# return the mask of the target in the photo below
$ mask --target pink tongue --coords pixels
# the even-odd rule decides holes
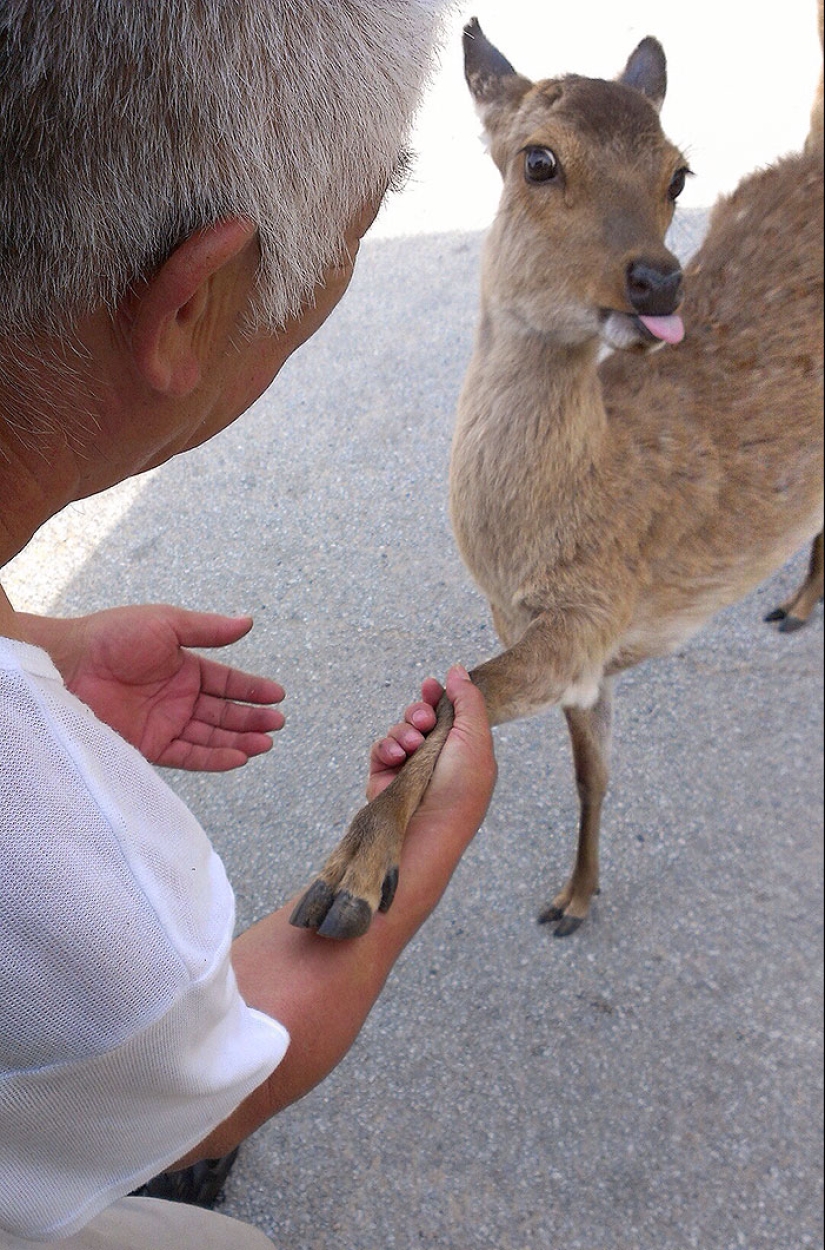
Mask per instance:
[[[678,344],[684,339],[685,329],[681,317],[677,315],[663,316],[640,316],[639,319],[649,332],[656,337],[672,345]]]

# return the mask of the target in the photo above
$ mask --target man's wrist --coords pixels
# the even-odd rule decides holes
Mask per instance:
[[[53,617],[17,612],[16,617],[23,641],[46,651],[65,680],[74,663],[74,648],[72,643],[76,630],[76,621],[63,618]]]

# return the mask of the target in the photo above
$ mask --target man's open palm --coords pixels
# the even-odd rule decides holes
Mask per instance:
[[[272,748],[271,733],[283,727],[285,717],[271,705],[284,699],[284,689],[275,682],[198,655],[189,647],[222,647],[241,639],[253,625],[251,619],[193,612],[164,605],[116,608],[62,623],[67,628],[55,660],[69,689],[152,763],[189,770],[227,771]]]

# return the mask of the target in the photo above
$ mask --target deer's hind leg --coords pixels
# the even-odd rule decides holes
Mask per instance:
[[[566,708],[565,713],[570,734],[580,807],[580,817],[577,851],[573,871],[567,883],[539,918],[540,923],[556,923],[555,936],[562,937],[574,932],[587,916],[592,897],[599,892],[599,846],[601,811],[609,780],[613,691],[613,681],[606,677],[601,683],[597,702],[590,709]]]
[[[764,619],[769,622],[779,622],[780,632],[790,633],[802,628],[807,622],[817,603],[822,599],[825,588],[825,550],[823,546],[823,532],[812,541],[809,570],[805,580],[791,599],[770,612]]]

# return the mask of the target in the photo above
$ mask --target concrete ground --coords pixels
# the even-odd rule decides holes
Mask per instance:
[[[284,1250],[411,1250],[424,1246],[447,1250],[819,1250],[822,1246],[822,609],[797,636],[780,636],[761,619],[802,577],[806,555],[794,562],[675,657],[631,672],[619,686],[614,774],[605,817],[603,892],[586,927],[563,942],[535,924],[535,916],[569,870],[577,806],[564,724],[558,713],[496,731],[500,779],[489,816],[436,915],[406,953],[351,1054],[326,1084],[248,1141],[229,1183],[225,1211],[258,1224]],[[339,311],[244,418],[204,449],[57,519],[9,570],[9,591],[19,607],[76,613],[120,602],[165,601],[256,616],[256,629],[236,650],[238,664],[277,676],[288,689],[288,723],[271,754],[236,775],[168,777],[201,818],[229,866],[243,927],[310,879],[360,803],[367,749],[415,693],[422,676],[486,657],[496,648],[487,610],[455,554],[446,514],[446,474],[452,416],[475,325],[481,211],[490,193],[471,115],[444,123],[443,101],[455,93],[453,49],[420,127],[422,175],[365,246],[352,289]],[[477,6],[482,22],[512,60],[529,51],[528,73],[572,69],[609,74],[621,66],[637,35],[658,32],[651,5],[637,5],[644,28],[617,32],[610,61],[557,58],[548,18],[517,2]],[[690,250],[704,221],[700,199],[685,211],[677,246]],[[704,0],[691,10],[693,39],[710,9]],[[598,8],[604,26],[617,23],[615,4]],[[687,20],[682,6],[662,18],[671,28]],[[441,116],[438,156],[425,152]],[[586,13],[568,23],[586,40]]]

